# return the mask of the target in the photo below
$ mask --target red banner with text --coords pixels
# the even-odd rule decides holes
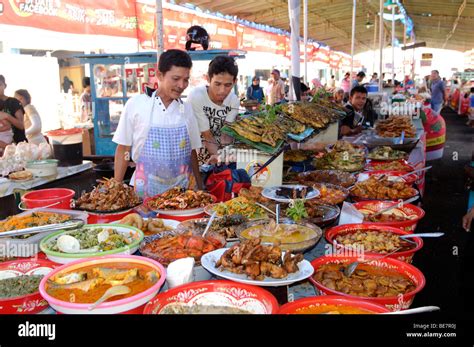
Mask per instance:
[[[110,0],[106,1],[84,0],[3,0],[4,11],[0,18],[0,24],[16,25],[67,33],[84,34],[105,35],[127,37],[133,38],[137,36],[137,20],[134,2],[125,0]]]
[[[4,24],[31,27],[59,32],[77,34],[104,35],[134,38],[138,39],[141,47],[146,50],[156,49],[155,2],[147,0],[2,0],[4,13],[0,13],[0,24]],[[289,37],[245,26],[236,22],[184,8],[164,3],[163,13],[164,19],[164,39],[165,49],[178,48],[184,49],[186,40],[186,31],[190,26],[197,25],[204,27],[210,35],[210,49],[239,49],[248,51],[267,52],[290,57],[290,50]],[[339,68],[348,58],[316,43],[309,43],[306,48],[308,61],[317,61],[327,64],[332,68]],[[301,59],[303,59],[305,46],[301,44]]]

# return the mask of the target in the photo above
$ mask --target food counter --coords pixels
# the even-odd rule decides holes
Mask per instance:
[[[415,126],[408,124],[411,135],[416,130],[420,140],[406,151],[396,150],[389,146],[380,146],[369,151],[359,137],[329,145],[322,152],[298,151],[291,157],[295,161],[309,160],[319,171],[295,174],[293,181],[303,186],[243,187],[237,197],[221,203],[209,193],[173,188],[163,194],[140,200],[132,188],[112,179],[96,183],[97,175],[91,170],[70,172],[64,178],[47,182],[41,188],[52,186],[75,189],[75,207],[88,212],[88,225],[71,230],[60,230],[39,239],[40,257],[66,266],[59,270],[53,268],[38,288],[44,305],[51,305],[50,313],[82,313],[108,290],[108,283],[123,291],[124,300],[114,299],[88,313],[162,313],[164,301],[168,306],[165,312],[184,313],[201,313],[218,308],[220,313],[277,313],[281,305],[303,298],[324,300],[327,295],[350,296],[359,310],[367,304],[361,297],[366,298],[375,313],[407,309],[412,304],[415,294],[422,290],[425,280],[421,271],[411,264],[414,253],[423,246],[421,239],[414,236],[411,243],[400,237],[412,234],[425,211],[410,203],[392,206],[399,199],[415,201],[419,198],[413,183],[422,193],[423,179],[409,172],[425,164],[425,140],[421,122],[415,120]],[[337,135],[337,123],[333,122],[314,138],[317,142],[332,142]],[[15,234],[21,220],[16,217],[0,223],[0,231]],[[11,193],[2,199],[5,216],[17,213],[14,197]],[[343,274],[361,255],[378,261],[365,263],[352,274]],[[258,131],[272,123],[253,119],[248,122]],[[211,301],[193,302],[194,293],[201,293],[217,303],[209,305]],[[396,133],[407,126],[407,121],[394,119]],[[101,257],[100,262],[109,265],[97,268],[90,262],[90,257]],[[243,128],[236,128],[241,133],[256,141],[260,135],[244,133]],[[353,215],[347,218],[348,210],[344,201],[352,202]],[[74,304],[65,299],[81,291]],[[335,305],[329,312],[349,313]],[[209,229],[207,216],[216,217]],[[279,225],[272,217],[280,212]],[[392,212],[376,213],[393,206]],[[358,224],[347,224],[352,217]],[[250,294],[255,299],[242,301]],[[76,260],[80,266],[67,264]],[[44,218],[39,223],[52,223]],[[379,260],[381,254],[390,256]],[[262,141],[257,145],[264,149]],[[175,303],[167,301],[171,296]]]
[[[83,163],[79,165],[66,167],[58,167],[58,174],[54,176],[44,177],[36,177],[30,180],[22,182],[16,181],[12,181],[6,178],[0,178],[0,198],[8,196],[13,194],[16,192],[30,190],[37,187],[74,175],[78,173],[86,171],[92,168],[92,161],[83,161]]]

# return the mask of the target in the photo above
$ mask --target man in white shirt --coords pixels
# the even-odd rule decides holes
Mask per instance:
[[[271,105],[280,104],[285,98],[285,84],[281,78],[280,70],[274,69],[271,74],[274,82],[273,83],[272,89],[269,96],[269,104]]]
[[[145,195],[159,194],[176,186],[191,188],[192,172],[198,189],[203,189],[203,184],[200,176],[197,158],[197,151],[202,145],[197,123],[191,105],[182,102],[180,97],[184,90],[188,87],[192,62],[190,57],[186,52],[179,50],[169,50],[160,56],[158,71],[159,88],[157,90],[147,89],[146,93],[135,96],[128,100],[124,108],[118,127],[114,136],[113,141],[118,144],[115,155],[115,179],[122,182],[130,159],[136,163],[137,167],[131,182],[137,190],[142,189]]]
[[[240,101],[233,89],[236,83],[238,74],[238,67],[234,59],[228,56],[217,56],[210,62],[207,77],[209,86],[199,86],[193,89],[188,96],[187,102],[191,104],[199,127],[205,147],[199,152],[199,160],[200,164],[209,163],[213,164],[219,161],[218,151],[220,146],[230,143],[230,137],[220,132],[225,123],[231,123],[235,121],[239,111]]]

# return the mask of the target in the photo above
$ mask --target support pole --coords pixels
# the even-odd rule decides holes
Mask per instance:
[[[392,41],[391,39],[392,47],[392,80],[394,84],[395,82],[395,65],[394,67],[395,61],[395,19],[394,21],[395,15],[395,6],[392,6]]]
[[[374,73],[376,68],[375,66],[376,64],[376,53],[377,35],[377,30],[378,26],[377,21],[377,14],[374,19],[374,30],[373,49],[373,66],[372,73]],[[379,78],[381,77],[379,71]]]
[[[379,74],[380,72],[379,87],[379,91],[382,91],[383,85],[383,81],[382,77],[383,73],[383,43],[384,39],[383,35],[384,33],[383,18],[383,4],[384,4],[383,0],[380,0],[379,19],[379,65],[380,69]]]
[[[300,0],[289,0],[288,5],[291,33],[290,41],[291,43],[291,82],[290,87],[294,92],[296,100],[300,101],[301,99],[300,69],[300,8],[301,4]]]
[[[164,51],[163,29],[163,13],[162,0],[156,0],[156,32],[157,54],[157,65],[159,60],[160,56]]]
[[[352,31],[351,50],[351,83],[352,85],[352,81],[354,69],[354,59],[355,41],[356,21],[356,11],[357,1],[355,0],[353,0],[353,4],[352,23]]]
[[[307,86],[308,82],[308,67],[307,54],[308,34],[308,0],[304,0],[304,81]]]

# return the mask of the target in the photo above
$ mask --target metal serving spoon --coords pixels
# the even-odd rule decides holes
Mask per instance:
[[[421,307],[410,309],[405,310],[397,311],[383,313],[381,314],[386,314],[393,315],[393,314],[397,315],[422,313],[423,312],[429,312],[436,311],[440,310],[440,307],[434,306],[425,306]]]
[[[356,261],[351,263],[344,268],[344,274],[346,277],[350,277],[361,263],[366,263],[375,260],[377,260],[385,258],[397,252],[402,248],[400,247],[398,248],[397,248],[393,251],[383,255],[383,256],[375,258],[372,258],[365,261],[360,261],[362,262]]]

